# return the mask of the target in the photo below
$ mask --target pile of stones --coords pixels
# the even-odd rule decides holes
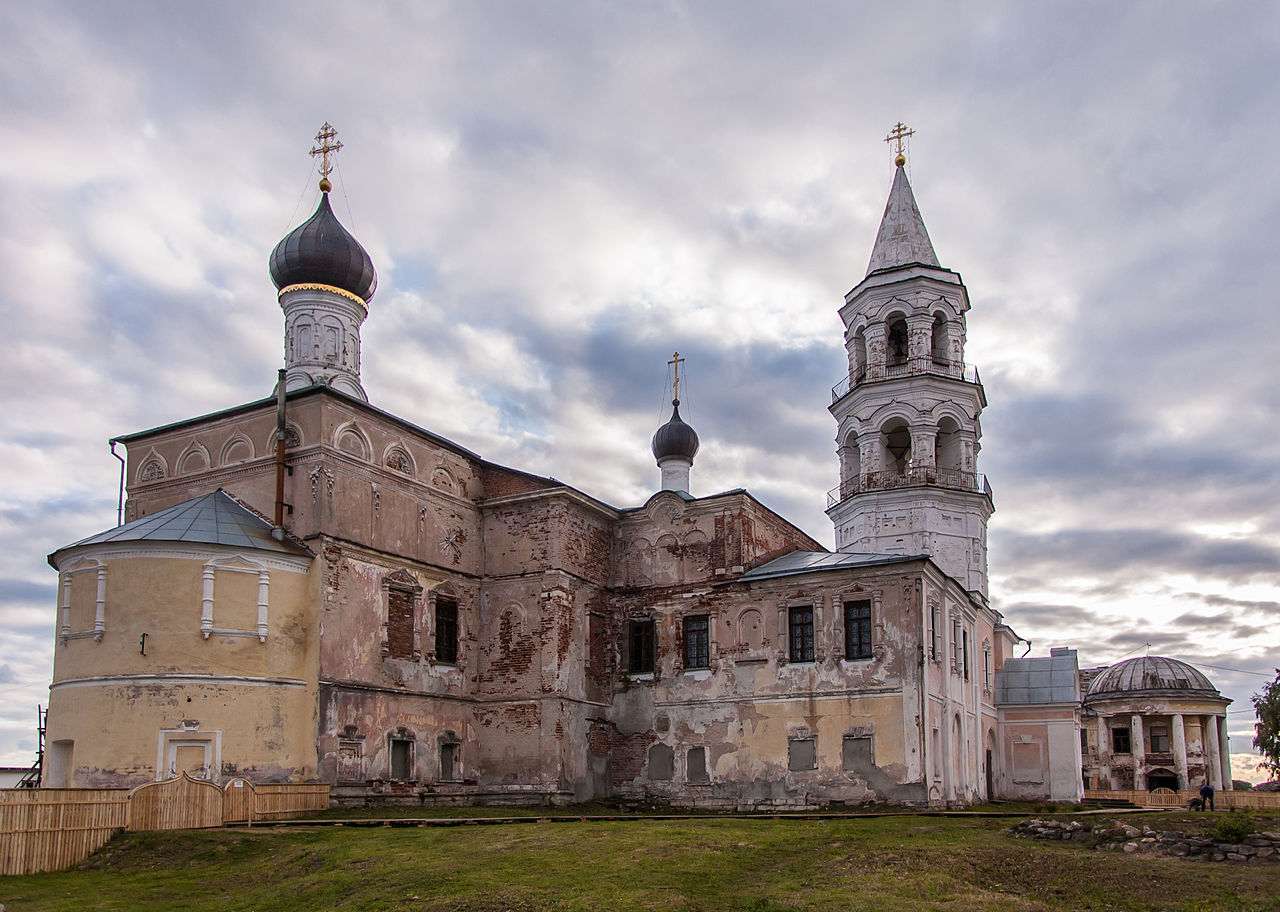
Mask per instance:
[[[1182,858],[1197,858],[1205,861],[1242,863],[1247,862],[1280,863],[1280,832],[1263,832],[1248,836],[1238,843],[1220,843],[1208,835],[1175,831],[1157,831],[1147,826],[1135,827],[1116,820],[1091,822],[1030,819],[1019,823],[1008,831],[1013,837],[1055,840],[1090,839],[1098,850],[1131,853],[1151,853]]]

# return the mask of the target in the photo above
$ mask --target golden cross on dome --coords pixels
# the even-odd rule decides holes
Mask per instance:
[[[899,166],[905,164],[905,140],[909,137],[913,135],[915,131],[906,127],[900,120],[891,130],[884,140],[887,143],[896,143],[895,156],[895,164]]]
[[[337,131],[326,121],[320,131],[316,134],[315,139],[318,145],[310,150],[311,156],[321,156],[321,163],[319,169],[325,183],[332,170],[331,155],[340,150],[343,146],[341,142],[336,141]]]
[[[680,380],[679,375],[679,367],[686,359],[680,357],[677,351],[675,352],[672,359],[666,363],[674,368],[673,395],[673,402],[678,404],[679,398],[678,388]]]

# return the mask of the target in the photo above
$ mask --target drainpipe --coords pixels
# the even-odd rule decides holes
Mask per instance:
[[[277,395],[277,419],[275,465],[276,495],[272,535],[277,541],[284,539],[284,515],[285,511],[284,494],[284,484],[286,468],[285,459],[285,446],[286,432],[285,409],[286,393],[285,388],[286,370],[281,368],[278,372]]]
[[[126,465],[124,457],[116,452],[117,439],[113,438],[109,442],[112,455],[120,461],[120,475],[118,505],[117,527],[123,524],[123,509]]]

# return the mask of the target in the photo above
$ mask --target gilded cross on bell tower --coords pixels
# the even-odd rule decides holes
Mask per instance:
[[[905,150],[905,145],[907,138],[913,135],[915,131],[906,127],[900,120],[891,130],[884,140],[887,144],[896,144],[894,163],[900,168],[906,163]]]
[[[672,359],[666,363],[674,367],[673,391],[673,404],[678,406],[679,402],[679,381],[680,383],[679,372],[680,366],[686,359],[679,356],[678,352],[675,352]]]
[[[331,189],[331,184],[328,178],[333,169],[331,156],[343,147],[342,143],[336,140],[336,130],[326,121],[314,138],[318,145],[310,150],[312,157],[319,156],[321,161],[319,168],[322,178],[320,185],[322,191],[327,192]]]

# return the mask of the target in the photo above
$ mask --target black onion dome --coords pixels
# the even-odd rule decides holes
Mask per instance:
[[[660,461],[666,458],[679,456],[692,460],[698,451],[700,445],[698,436],[692,427],[687,424],[680,418],[676,401],[673,405],[673,415],[669,422],[658,429],[652,440],[652,450],[656,459]]]
[[[278,290],[297,284],[320,284],[334,286],[355,295],[367,303],[372,297],[377,287],[377,276],[370,256],[333,214],[326,191],[316,211],[310,218],[281,240],[272,253],[269,264],[271,277]]]

